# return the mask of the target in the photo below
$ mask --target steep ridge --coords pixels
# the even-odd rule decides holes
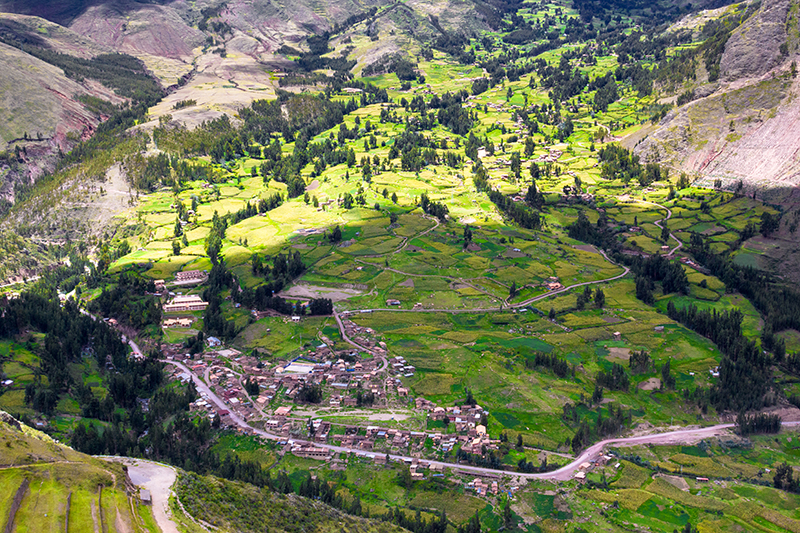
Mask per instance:
[[[86,80],[81,83],[66,77],[62,70],[16,48],[0,43],[0,62],[3,66],[0,74],[0,151],[8,150],[13,153],[17,146],[19,151],[15,159],[0,167],[0,176],[10,173],[15,175],[15,180],[4,180],[0,188],[0,196],[8,198],[16,180],[27,184],[44,173],[54,162],[59,150],[66,152],[78,141],[89,138],[94,132],[99,123],[108,117],[100,110],[90,108],[85,97],[97,98],[117,105],[125,100],[97,82]]]
[[[735,187],[740,180],[750,188],[767,189],[800,184],[800,138],[796,134],[800,116],[800,105],[796,98],[800,91],[795,65],[798,51],[797,24],[798,3],[794,0],[766,0],[756,12],[730,35],[720,61],[720,81],[695,88],[695,94],[701,97],[670,112],[649,135],[636,145],[635,152],[648,160],[668,162],[678,169],[692,173],[708,186],[719,180],[726,186]]]

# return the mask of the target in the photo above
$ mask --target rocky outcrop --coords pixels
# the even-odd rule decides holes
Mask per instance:
[[[720,62],[720,71],[723,79],[730,80],[745,78],[759,77],[779,65],[784,58],[780,47],[788,42],[787,19],[792,0],[763,0],[761,8],[743,24],[733,32],[726,45],[725,51]]]

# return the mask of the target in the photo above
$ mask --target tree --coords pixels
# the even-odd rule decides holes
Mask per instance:
[[[342,229],[338,225],[327,235],[327,239],[331,244],[335,244],[341,242],[342,238]]]
[[[403,463],[398,474],[398,477],[397,481],[398,485],[406,489],[411,489],[413,485],[413,479],[409,467],[404,463]]]
[[[515,281],[513,281],[511,286],[509,290],[509,298],[512,299],[517,295],[518,291],[517,286]]]
[[[538,191],[535,180],[529,187],[526,193],[525,198],[525,202],[531,207],[536,209],[541,210],[544,204],[544,199],[542,194]]]
[[[172,245],[173,255],[180,255],[181,247],[181,242],[176,239],[177,240],[173,240]]]
[[[259,393],[259,387],[258,383],[254,380],[248,379],[244,384],[245,391],[251,396],[257,396]]]
[[[398,198],[396,193],[393,192],[391,196],[391,201],[396,204],[398,202]]]
[[[514,523],[513,516],[510,506],[510,501],[506,498],[503,510],[503,519],[504,529],[509,530],[514,529],[515,525]]]
[[[666,243],[669,240],[670,232],[665,222],[664,224],[661,231],[661,238],[662,242]]]
[[[463,240],[464,242],[462,247],[466,249],[472,241],[473,237],[473,233],[470,226],[466,225],[464,229],[463,236]]]
[[[550,320],[554,320],[556,317],[556,313],[555,309],[551,307],[549,313],[548,312],[548,317]]]
[[[350,209],[353,207],[353,203],[354,199],[351,193],[347,192],[346,192],[343,197],[342,202],[344,209]]]
[[[773,478],[774,487],[783,490],[790,492],[798,492],[798,480],[793,477],[793,468],[787,463],[785,462],[779,465]]]
[[[602,402],[603,396],[603,388],[600,386],[596,385],[592,395],[592,403],[597,404],[601,403]]]
[[[594,298],[595,306],[599,309],[603,308],[605,303],[605,298],[604,293],[601,289],[597,289]]]
[[[516,446],[517,450],[522,451],[524,446],[523,438],[521,434],[519,434],[518,433]]]
[[[519,152],[513,152],[511,156],[511,161],[510,168],[511,172],[517,180],[522,180],[521,169],[521,161]]]
[[[662,375],[662,385],[669,389],[674,389],[676,382],[675,378],[671,374],[671,359],[668,359],[666,363],[662,367],[661,373]]]
[[[778,230],[780,223],[780,218],[770,213],[765,211],[762,215],[761,220],[760,233],[765,237],[770,237],[774,232]]]

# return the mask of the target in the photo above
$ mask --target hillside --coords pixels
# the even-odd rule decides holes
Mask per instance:
[[[281,494],[242,483],[231,482],[219,478],[200,476],[190,473],[179,476],[175,491],[185,510],[198,519],[222,532],[239,533],[258,533],[264,531],[265,524],[269,524],[269,531],[277,533],[287,533],[299,531],[321,533],[340,531],[357,531],[365,533],[399,533],[406,530],[386,522],[365,519],[342,512],[320,502],[291,494]]]
[[[800,167],[797,160],[800,142],[796,133],[800,119],[800,106],[797,99],[800,89],[796,65],[800,40],[797,3],[791,0],[765,0],[755,12],[744,20],[736,20],[740,15],[729,8],[720,15],[735,23],[742,22],[723,40],[724,50],[719,59],[719,80],[712,80],[701,66],[695,78],[686,81],[683,88],[692,101],[669,112],[658,125],[649,129],[646,135],[638,135],[626,144],[635,147],[636,152],[649,160],[667,162],[678,170],[689,172],[701,179],[704,185],[712,186],[717,179],[731,191],[740,180],[750,189],[757,189],[769,195],[769,189],[787,189],[800,183]],[[780,202],[782,197],[769,196]],[[748,13],[743,8],[738,13]]]
[[[27,427],[3,412],[0,415],[0,487],[0,501],[2,505],[2,522],[5,531],[105,531],[122,533],[159,531],[149,508],[138,501],[138,491],[129,483],[121,466],[84,455],[54,441],[46,435]]]

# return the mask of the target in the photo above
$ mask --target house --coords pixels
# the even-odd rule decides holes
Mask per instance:
[[[185,285],[198,283],[198,284],[203,282],[209,277],[205,271],[195,270],[190,271],[183,271],[175,273],[175,279],[176,283]]]
[[[292,322],[297,323],[301,322],[300,321],[300,316],[292,316],[291,318]]]
[[[207,338],[207,342],[210,348],[211,347],[218,347],[222,345],[222,341],[219,339],[215,337],[212,336]]]
[[[150,491],[146,489],[141,489],[140,494],[140,499],[142,503],[146,505],[150,505],[152,504],[152,500]]]
[[[185,296],[177,296],[169,303],[164,305],[164,312],[203,311],[209,305],[208,302],[203,301],[201,297],[196,295],[189,295]]]

